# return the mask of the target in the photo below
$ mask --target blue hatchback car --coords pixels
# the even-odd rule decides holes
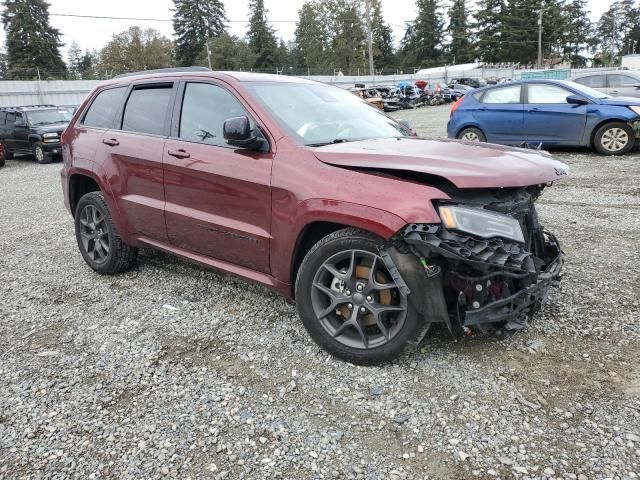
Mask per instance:
[[[623,154],[631,150],[640,134],[640,98],[611,97],[594,89],[569,81],[547,80],[529,80],[482,88],[470,92],[452,106],[450,119],[447,127],[448,137],[471,141],[479,141],[510,145],[581,146],[592,147],[602,154],[611,155]]]

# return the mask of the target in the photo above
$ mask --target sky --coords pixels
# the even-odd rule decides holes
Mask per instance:
[[[155,28],[171,39],[173,32],[171,21],[153,21],[119,20],[80,18],[51,15],[51,24],[60,30],[66,59],[66,49],[74,40],[84,49],[100,49],[111,39],[112,35],[135,25],[145,28]],[[67,14],[97,16],[145,18],[171,20],[173,0],[49,0],[51,14]],[[305,0],[265,0],[268,16],[278,35],[287,41],[293,39],[298,10]],[[412,20],[416,15],[415,0],[382,0],[383,13],[387,22],[392,26],[395,40],[399,41],[404,32],[404,22]],[[241,36],[246,33],[249,10],[249,0],[224,0],[231,33]],[[587,0],[591,13],[592,20],[597,20],[600,16],[611,4],[611,0]],[[0,29],[0,38],[4,44],[4,31]]]

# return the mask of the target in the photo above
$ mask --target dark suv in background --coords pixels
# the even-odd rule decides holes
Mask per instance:
[[[72,112],[68,109],[51,105],[32,105],[34,106],[10,107],[0,108],[0,139],[4,152],[4,158],[12,159],[15,154],[33,154],[38,164],[50,163],[55,155],[61,155],[60,138],[62,133],[72,118]]]

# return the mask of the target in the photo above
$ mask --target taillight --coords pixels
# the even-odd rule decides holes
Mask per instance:
[[[450,116],[453,116],[454,113],[460,105],[464,97],[460,97],[459,99],[452,104],[450,111]]]

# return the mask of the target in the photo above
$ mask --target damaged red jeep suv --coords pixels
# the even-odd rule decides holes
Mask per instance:
[[[456,336],[494,328],[521,329],[544,302],[550,287],[559,281],[563,256],[556,238],[539,224],[534,203],[546,186],[568,173],[567,167],[543,152],[458,141],[417,138],[403,122],[397,122],[345,90],[307,80],[282,76],[191,69],[153,71],[117,77],[96,88],[77,112],[62,137],[64,162],[62,182],[66,204],[74,218],[78,247],[87,264],[99,274],[116,274],[134,266],[139,248],[155,248],[268,286],[296,301],[301,320],[313,339],[330,353],[354,363],[372,364],[387,361],[421,340],[431,323],[441,322]]]

